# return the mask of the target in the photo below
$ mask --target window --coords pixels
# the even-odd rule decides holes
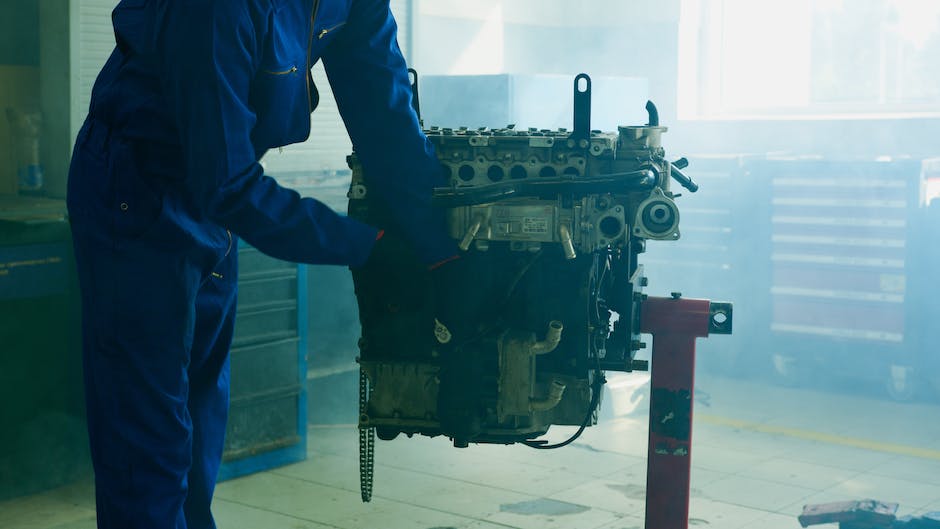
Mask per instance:
[[[680,57],[679,96],[681,118],[754,118],[909,117],[940,116],[940,70],[932,66],[940,62],[940,2],[912,0],[683,0],[680,25]]]

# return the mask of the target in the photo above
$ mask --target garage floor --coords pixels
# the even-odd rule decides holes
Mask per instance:
[[[374,501],[363,505],[359,497],[356,429],[350,425],[311,427],[308,461],[220,484],[214,509],[220,529],[290,528],[477,529],[518,528],[638,529],[643,527],[646,425],[646,379],[641,375],[611,376],[611,390],[602,424],[588,430],[574,446],[548,453],[517,446],[474,446],[459,451],[443,440],[422,438],[378,442]],[[799,527],[796,517],[804,504],[870,498],[901,503],[899,514],[914,514],[940,509],[940,405],[927,403],[899,403],[858,395],[833,394],[815,390],[782,388],[720,378],[699,377],[694,438],[691,527],[779,529]],[[94,505],[90,480],[42,494],[0,503],[0,527],[11,529],[86,529],[94,527]],[[560,440],[570,431],[559,429],[551,435]]]

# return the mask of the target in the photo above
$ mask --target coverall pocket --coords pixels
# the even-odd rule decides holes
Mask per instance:
[[[262,69],[262,74],[266,76],[273,76],[276,78],[279,76],[287,76],[296,74],[299,70],[298,66],[291,64],[276,64]]]
[[[110,170],[113,183],[113,198],[109,206],[113,213],[113,228],[116,236],[135,239],[143,237],[156,225],[162,214],[164,206],[164,192],[160,185],[144,168],[144,163],[136,157],[131,144],[125,141],[117,141],[113,147]]]
[[[313,105],[309,95],[312,85],[306,78],[310,74],[305,68],[305,58],[298,60],[277,60],[263,61],[260,69],[252,83],[250,97],[251,106],[256,110],[257,120],[252,136],[267,147],[291,144],[305,140],[309,134],[310,118],[306,110],[312,110]]]

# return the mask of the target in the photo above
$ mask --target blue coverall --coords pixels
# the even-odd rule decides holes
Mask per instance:
[[[431,189],[440,183],[440,167],[410,105],[411,89],[387,0],[123,0],[112,15],[117,46],[96,81],[88,117],[77,138],[69,176],[68,205],[82,296],[84,370],[90,443],[95,470],[98,525],[102,528],[214,528],[210,505],[221,457],[228,404],[230,346],[236,296],[237,236],[273,257],[305,263],[359,266],[366,262],[377,235],[376,229],[337,214],[314,199],[303,198],[264,175],[258,161],[269,148],[304,141],[310,134],[310,114],[319,99],[308,70],[321,57],[352,142],[372,180],[369,185],[387,202],[396,223],[428,265],[457,253],[430,204]]]

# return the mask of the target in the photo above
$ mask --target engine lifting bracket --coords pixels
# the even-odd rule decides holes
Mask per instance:
[[[732,304],[700,299],[686,299],[674,292],[671,298],[647,297],[640,304],[640,332],[652,334],[653,340],[651,359],[651,387],[645,529],[688,529],[690,490],[692,415],[694,395],[695,339],[715,334],[732,334]]]

